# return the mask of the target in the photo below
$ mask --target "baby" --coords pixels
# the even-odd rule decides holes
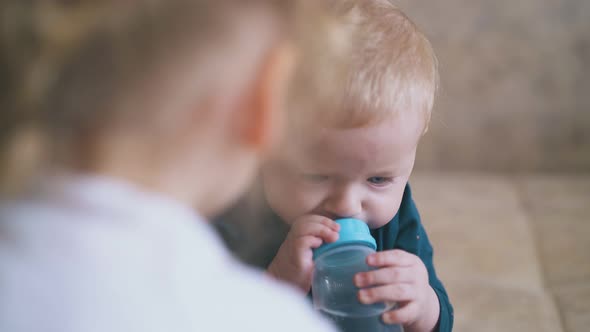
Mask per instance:
[[[453,321],[453,311],[446,292],[434,269],[432,248],[412,198],[408,183],[414,164],[418,142],[427,130],[437,86],[437,61],[429,41],[401,11],[386,0],[337,1],[334,10],[340,15],[347,31],[355,36],[349,56],[352,62],[344,81],[332,83],[335,93],[329,99],[311,101],[297,91],[297,80],[291,98],[292,111],[284,141],[269,157],[261,172],[261,190],[266,205],[278,219],[291,227],[267,268],[268,274],[298,287],[305,293],[309,293],[313,268],[312,249],[338,238],[338,225],[333,220],[350,217],[366,221],[377,244],[378,252],[367,259],[367,263],[377,270],[356,274],[354,282],[360,289],[358,299],[365,304],[388,301],[398,303],[398,308],[382,315],[384,323],[403,324],[406,331],[451,331]]]

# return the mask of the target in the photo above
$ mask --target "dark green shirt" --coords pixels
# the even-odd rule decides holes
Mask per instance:
[[[454,320],[453,313],[453,308],[450,302],[446,291],[442,283],[437,276],[433,262],[433,249],[423,226],[416,206],[412,198],[410,186],[408,185],[405,189],[402,201],[398,212],[390,222],[384,226],[380,228],[372,230],[371,233],[377,243],[377,251],[381,251],[393,249],[400,249],[418,256],[423,262],[427,269],[429,277],[429,283],[436,293],[438,297],[440,306],[440,312],[438,324],[436,331],[443,332],[451,332]]]
[[[265,269],[271,262],[288,232],[288,227],[273,213],[269,213],[266,208],[253,207],[246,202],[242,202],[219,218],[216,227],[230,249],[241,259],[251,265]],[[429,283],[436,293],[440,304],[440,313],[436,331],[443,332],[451,332],[453,324],[453,309],[443,284],[437,277],[433,262],[433,249],[423,226],[416,206],[412,198],[410,186],[407,184],[398,212],[391,221],[383,227],[370,231],[377,243],[377,251],[400,249],[418,256],[426,266],[429,277]]]

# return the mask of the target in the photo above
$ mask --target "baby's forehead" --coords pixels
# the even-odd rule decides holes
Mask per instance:
[[[321,116],[322,111],[318,111],[309,113],[287,124],[285,134],[285,142],[298,145],[301,147],[312,148],[319,146],[327,147],[338,146],[345,141],[352,143],[357,140],[369,143],[378,144],[395,143],[400,141],[417,143],[424,131],[425,121],[420,111],[392,112],[386,116],[357,124],[343,123]],[[314,112],[317,116],[311,116]]]
[[[414,153],[421,133],[419,125],[410,123],[406,121],[384,121],[375,125],[353,128],[334,128],[311,125],[303,130],[290,133],[278,152],[282,158],[302,167],[315,167],[326,166],[332,168],[342,167],[365,168],[385,168],[405,162],[408,156]]]

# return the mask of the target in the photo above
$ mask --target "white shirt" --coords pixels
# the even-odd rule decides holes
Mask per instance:
[[[48,332],[177,331],[332,331],[332,327],[313,313],[302,296],[291,289],[239,264],[229,255],[208,225],[188,208],[172,200],[156,194],[142,192],[130,185],[99,178],[79,178],[75,179],[53,179],[28,197],[0,204],[0,332],[40,331]]]

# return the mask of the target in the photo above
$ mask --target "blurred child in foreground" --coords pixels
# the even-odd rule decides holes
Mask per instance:
[[[249,181],[262,155],[272,144],[280,130],[282,100],[295,59],[296,22],[301,13],[296,0],[182,0],[146,1],[3,1],[1,5],[0,63],[2,134],[4,195],[0,204],[0,331],[326,331],[331,327],[309,310],[303,300],[271,279],[235,263],[203,219],[217,213],[239,195]],[[25,183],[14,179],[26,169]],[[306,16],[306,24],[314,26]]]

